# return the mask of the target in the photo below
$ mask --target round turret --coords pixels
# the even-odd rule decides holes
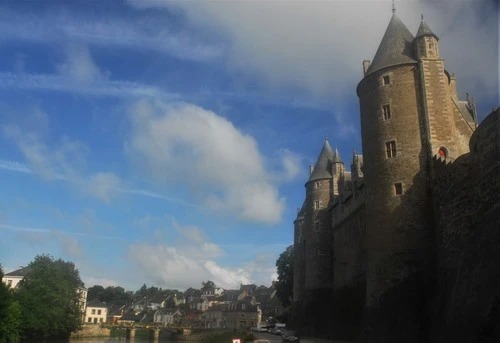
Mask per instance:
[[[417,261],[420,266],[425,265],[426,255],[430,256],[430,230],[432,219],[430,212],[431,201],[428,193],[427,156],[424,146],[425,138],[425,123],[423,119],[419,69],[416,64],[408,61],[416,58],[403,49],[394,49],[394,47],[412,46],[413,36],[399,19],[394,14],[374,60],[381,69],[371,68],[358,86],[357,91],[360,103],[364,174],[366,196],[367,248],[367,306],[376,306],[386,291],[402,282],[418,269],[409,261]],[[377,60],[377,55],[385,58]]]
[[[333,151],[328,141],[326,139],[324,145],[316,163],[311,171],[310,177],[305,185],[306,189],[306,196],[304,204],[303,245],[305,261],[305,290],[314,290],[332,288],[332,236],[330,222],[330,218],[328,214],[328,206],[333,193],[333,177],[334,167],[339,160],[338,151]]]

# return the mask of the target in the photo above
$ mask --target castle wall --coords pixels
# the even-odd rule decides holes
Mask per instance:
[[[448,164],[440,160],[433,161],[436,174],[434,182],[434,198],[438,214],[438,282],[437,286],[434,335],[435,341],[450,340],[457,342],[467,342],[476,341],[479,335],[485,335],[482,331],[491,324],[489,316],[496,301],[500,303],[500,250],[496,247],[500,246],[500,176],[500,114],[498,109],[484,120],[473,135],[470,142],[471,152]],[[500,335],[500,318],[496,318],[496,330]]]
[[[363,187],[358,188],[358,196],[354,197],[352,193],[341,195],[338,198],[330,208],[333,231],[333,249],[334,253],[333,284],[334,290],[340,289],[354,284],[365,278],[366,268],[366,251],[364,247],[364,239],[366,231],[365,210],[364,205]]]

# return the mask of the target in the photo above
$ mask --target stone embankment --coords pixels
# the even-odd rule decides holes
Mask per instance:
[[[97,325],[83,325],[81,330],[77,332],[73,333],[72,332],[71,338],[77,338],[98,337],[109,337],[112,331],[108,328],[100,327],[102,326],[95,324]]]

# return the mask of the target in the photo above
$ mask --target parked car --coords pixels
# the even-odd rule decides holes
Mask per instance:
[[[258,332],[268,332],[268,328],[266,327],[259,327],[258,330]]]
[[[282,337],[282,343],[300,343],[300,338],[294,330],[285,329],[283,332]]]

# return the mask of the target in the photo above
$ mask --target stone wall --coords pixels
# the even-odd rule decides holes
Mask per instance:
[[[497,108],[479,126],[472,137],[470,143],[471,152],[450,163],[435,159],[434,201],[438,210],[437,240],[438,246],[437,276],[438,280],[435,305],[433,336],[435,342],[447,341],[460,342],[478,342],[482,338],[487,339],[500,338],[500,319],[497,314],[500,303],[500,134],[500,114]]]

